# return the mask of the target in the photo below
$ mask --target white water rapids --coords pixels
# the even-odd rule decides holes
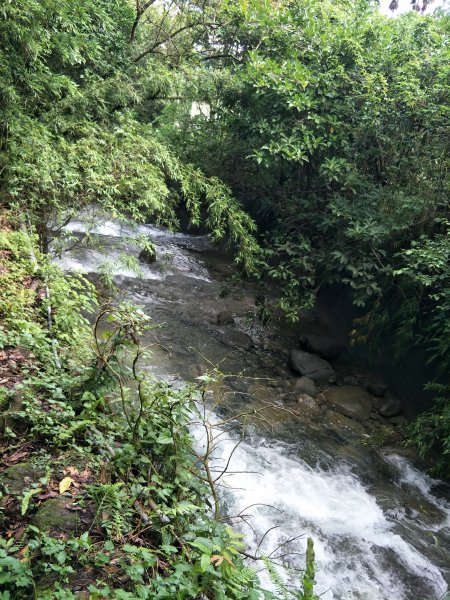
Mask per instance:
[[[300,557],[287,554],[283,560],[299,568],[303,566],[307,535],[314,539],[317,567],[317,584],[315,590],[324,600],[348,599],[375,600],[412,600],[442,598],[447,586],[438,568],[393,530],[395,521],[386,515],[378,503],[348,466],[336,465],[328,471],[318,466],[313,468],[297,457],[285,445],[259,440],[240,445],[233,455],[229,468],[233,474],[226,480],[231,490],[225,493],[228,515],[248,514],[248,526],[237,520],[246,536],[246,540],[254,552],[265,534],[259,551],[267,555],[280,547],[274,558],[289,552],[302,553]],[[436,503],[448,517],[440,525],[448,527],[449,504],[432,496],[427,483],[428,478],[415,469],[403,458],[395,455],[387,458],[395,463],[399,481],[406,480],[420,494]],[[430,592],[425,596],[415,596],[412,588],[403,582],[404,572],[418,578]],[[220,445],[220,455],[216,456],[218,465],[224,465],[237,442],[230,440]],[[270,587],[270,580],[264,571],[259,577]],[[285,545],[289,539],[303,533],[303,537]],[[402,519],[401,510],[392,516],[397,520]]]
[[[310,535],[314,541],[317,565],[317,583],[315,591],[325,600],[436,600],[447,597],[447,583],[450,578],[450,503],[438,494],[439,483],[422,473],[403,457],[393,453],[382,456],[356,444],[356,451],[366,462],[361,463],[344,454],[352,444],[333,438],[326,432],[308,431],[308,425],[302,425],[293,435],[281,433],[268,436],[255,429],[233,453],[237,440],[224,437],[214,453],[217,466],[225,464],[233,451],[226,483],[221,489],[225,509],[232,523],[245,533],[250,552],[262,552],[296,568],[304,566],[306,539]],[[216,314],[220,284],[204,259],[210,248],[207,238],[172,234],[151,226],[139,226],[139,232],[151,236],[157,248],[158,262],[154,265],[143,265],[140,277],[132,270],[118,263],[121,251],[137,255],[139,251],[120,240],[133,230],[110,219],[95,228],[94,233],[109,245],[107,250],[78,247],[64,254],[59,262],[67,271],[76,270],[86,273],[98,273],[105,258],[116,263],[116,278],[123,296],[141,305],[155,321],[165,323],[166,346],[172,344],[170,356],[155,356],[155,363],[148,368],[158,375],[186,378],[193,359],[185,349],[194,345],[216,364],[226,355],[230,363],[230,372],[244,368],[255,374],[267,358],[255,338],[251,351],[229,351],[217,327],[210,326],[212,316]],[[86,232],[86,221],[71,222],[67,229],[74,233]],[[262,571],[259,576],[267,586],[272,586],[266,572]],[[278,392],[268,387],[264,392],[275,397]],[[237,300],[232,309],[240,310]]]

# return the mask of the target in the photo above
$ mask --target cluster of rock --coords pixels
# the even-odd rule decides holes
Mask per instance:
[[[356,434],[370,433],[382,424],[400,424],[406,421],[404,417],[402,404],[398,397],[388,390],[386,384],[373,376],[365,375],[338,376],[329,361],[338,358],[344,349],[343,345],[336,339],[328,335],[306,334],[300,338],[301,349],[293,349],[290,354],[290,368],[300,376],[293,381],[294,397],[305,413],[317,413],[331,429],[347,429]]]

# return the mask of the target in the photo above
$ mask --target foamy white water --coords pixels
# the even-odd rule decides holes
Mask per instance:
[[[394,523],[389,520],[376,500],[348,467],[337,465],[327,471],[318,466],[313,468],[291,454],[288,447],[256,440],[252,444],[242,443],[234,453],[229,466],[230,475],[221,489],[228,514],[232,517],[242,514],[246,515],[245,520],[232,518],[232,522],[244,531],[251,550],[268,555],[280,546],[274,557],[284,555],[283,561],[297,568],[303,568],[308,535],[314,539],[317,565],[317,581],[316,592],[325,600],[400,600],[439,599],[446,592],[447,586],[438,568],[393,530]],[[219,445],[215,455],[215,463],[217,470],[226,463],[237,441],[228,438]],[[428,591],[428,596],[411,596],[412,590],[403,585],[399,570],[419,580]],[[396,465],[407,478],[413,467],[405,459],[395,458]],[[267,574],[263,570],[259,575],[267,588],[273,587]],[[289,539],[302,534],[302,538],[284,546]],[[442,527],[448,526],[448,519],[443,518]],[[200,444],[202,435],[200,431],[198,437]],[[442,504],[443,511],[449,508]]]
[[[175,233],[147,224],[129,224],[106,218],[105,214],[98,210],[87,210],[76,219],[72,219],[62,230],[67,234],[88,234],[97,238],[116,242],[116,246],[109,244],[107,248],[83,248],[74,253],[64,253],[61,258],[56,258],[55,262],[67,271],[76,271],[84,274],[98,273],[106,268],[117,282],[126,277],[130,279],[138,277],[145,280],[162,280],[172,270],[182,271],[187,277],[207,282],[212,281],[206,269],[184,252],[183,247],[190,247],[193,237],[187,234]],[[139,268],[134,270],[126,266],[121,258],[122,250],[120,246],[120,241],[125,238],[128,242],[126,253],[130,256],[138,257],[140,250],[137,243],[133,245],[133,240],[138,235],[144,236],[151,239],[154,243],[159,261],[158,265],[139,264]],[[211,247],[207,236],[200,236],[194,239],[196,247]],[[160,269],[161,261],[164,261],[165,269]]]

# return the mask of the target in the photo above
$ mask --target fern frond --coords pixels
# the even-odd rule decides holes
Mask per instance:
[[[284,583],[280,575],[272,561],[267,557],[263,556],[262,559],[272,584],[275,586],[276,592],[278,595],[279,600],[292,600],[292,595],[291,593]]]

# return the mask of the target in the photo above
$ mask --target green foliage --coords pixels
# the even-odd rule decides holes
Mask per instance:
[[[302,600],[317,600],[317,596],[314,594],[315,572],[315,558],[314,547],[312,538],[307,538],[306,564],[306,568],[302,580],[303,593]]]
[[[28,565],[15,556],[20,549],[20,547],[16,545],[13,538],[6,540],[0,537],[0,583],[3,589],[2,594],[8,594],[1,599],[8,600],[12,597],[9,595],[8,588],[13,585],[19,594],[22,589],[29,588],[33,580],[33,575]]]
[[[240,264],[279,290],[278,306],[294,322],[302,308],[311,307],[323,286],[346,286],[356,305],[367,310],[358,336],[366,341],[382,330],[394,333],[401,349],[419,341],[445,380],[449,373],[450,293],[448,215],[448,14],[426,17],[413,13],[387,20],[366,0],[242,1],[216,0],[169,3],[92,0],[27,0],[3,3],[0,12],[0,187],[2,207],[14,211],[21,230],[0,232],[0,349],[20,348],[30,355],[11,394],[20,393],[25,404],[22,415],[34,440],[87,460],[98,476],[107,461],[108,477],[84,490],[83,500],[94,503],[102,550],[86,535],[63,542],[29,529],[31,555],[23,563],[13,542],[3,542],[0,558],[6,573],[4,597],[28,597],[37,580],[52,571],[59,577],[48,597],[73,598],[64,588],[74,563],[94,571],[90,597],[180,599],[200,596],[256,600],[264,595],[253,572],[242,565],[237,535],[204,512],[205,478],[194,470],[188,426],[196,390],[176,391],[164,383],[152,384],[139,369],[141,332],[155,325],[130,305],[108,306],[100,313],[110,327],[105,338],[93,334],[83,314],[95,306],[94,290],[82,277],[65,277],[45,257],[60,226],[90,204],[98,204],[118,217],[177,226],[180,206],[187,209],[191,225],[205,225],[214,240],[227,238]],[[449,404],[441,389],[435,410],[422,416],[409,432],[422,453],[437,448],[444,460],[448,454]],[[301,598],[314,598],[314,552],[309,544]],[[25,517],[33,512],[36,487],[23,492],[21,509]],[[117,561],[122,589],[101,569],[113,558]],[[268,562],[280,597],[292,595]],[[266,322],[272,307],[260,296],[256,310]],[[36,231],[41,253],[26,229]],[[104,267],[104,280],[112,282],[110,267]],[[193,102],[208,109],[192,114]],[[254,238],[258,222],[261,246]]]
[[[176,120],[183,125],[169,133],[184,157],[197,162],[203,169],[224,179],[266,232],[260,267],[279,287],[280,305],[292,320],[296,320],[300,308],[311,306],[319,289],[326,285],[344,285],[350,287],[355,305],[389,310],[390,331],[400,328],[414,337],[430,314],[440,322],[434,328],[440,361],[445,356],[444,297],[448,297],[448,282],[444,272],[449,243],[446,231],[449,185],[447,164],[448,138],[446,126],[448,111],[448,16],[425,17],[411,13],[392,20],[381,15],[372,3],[308,0],[297,5],[289,2],[265,3],[259,2],[227,3],[223,9],[231,24],[221,30],[220,42],[226,47],[234,34],[237,61],[233,69],[216,82],[216,93],[210,93],[211,119],[183,117],[181,107]],[[414,323],[401,311],[405,295],[414,299]],[[428,252],[428,257],[416,263],[413,277],[412,263],[418,256],[418,245]],[[434,285],[427,279],[429,264],[433,270]],[[443,259],[435,264],[439,252]]]
[[[422,330],[422,341],[430,350],[430,361],[434,360],[438,365],[440,372],[445,376],[450,370],[450,224],[446,219],[438,222],[441,232],[437,232],[433,237],[423,234],[417,240],[413,240],[410,247],[402,253],[403,267],[394,272],[395,276],[399,278],[412,301],[412,317],[420,318],[424,323]]]
[[[187,208],[193,224],[197,226],[204,210],[205,223],[216,240],[229,235],[231,244],[237,249],[237,257],[248,269],[252,269],[257,245],[252,235],[256,225],[232,197],[228,188],[216,178],[206,178],[198,169],[182,161],[165,145],[158,140],[152,123],[161,107],[159,99],[167,86],[176,87],[170,64],[154,55],[147,60],[145,69],[135,64],[135,49],[129,36],[136,16],[128,0],[118,0],[112,4],[103,0],[90,0],[86,3],[26,0],[20,3],[6,3],[0,14],[0,32],[3,42],[0,52],[0,80],[2,85],[0,139],[0,186],[3,204],[25,213],[38,232],[42,249],[46,252],[56,224],[73,216],[81,209],[93,203],[139,221],[151,219],[173,227],[177,222],[176,208],[182,203]],[[146,19],[145,37],[156,37],[154,48],[161,46],[161,30]],[[178,78],[184,82],[190,75],[186,73]],[[134,41],[145,43],[140,34]]]
[[[108,538],[116,540],[121,540],[126,531],[126,520],[131,508],[127,505],[130,500],[126,492],[123,488],[123,482],[117,482],[113,484],[97,484],[90,487],[88,491],[89,495],[94,501],[97,508],[97,515],[101,515],[101,525],[106,531]]]
[[[415,446],[422,457],[427,456],[429,453],[433,459],[433,472],[439,476],[448,478],[450,474],[449,460],[450,448],[450,386],[446,386],[441,384],[429,384],[427,387],[435,393],[436,397],[433,408],[419,416],[414,422],[407,426],[406,430],[408,437],[408,443]]]
[[[93,288],[84,278],[75,274],[67,277],[40,254],[35,245],[35,238],[21,231],[13,231],[1,230],[0,246],[4,251],[0,257],[0,264],[2,268],[0,294],[0,348],[13,347],[20,347],[32,352],[34,356],[50,373],[55,366],[54,351],[68,368],[82,357],[87,356],[89,331],[88,323],[81,313],[92,311],[95,305],[95,296]],[[52,326],[50,331],[48,318],[49,310],[52,315]]]
[[[269,598],[273,598],[273,600],[318,600],[319,597],[314,593],[315,575],[315,557],[313,539],[307,538],[306,563],[306,567],[301,579],[301,590],[299,591],[290,589],[283,580],[275,565],[267,558],[263,558],[266,569],[278,595],[269,594]]]

